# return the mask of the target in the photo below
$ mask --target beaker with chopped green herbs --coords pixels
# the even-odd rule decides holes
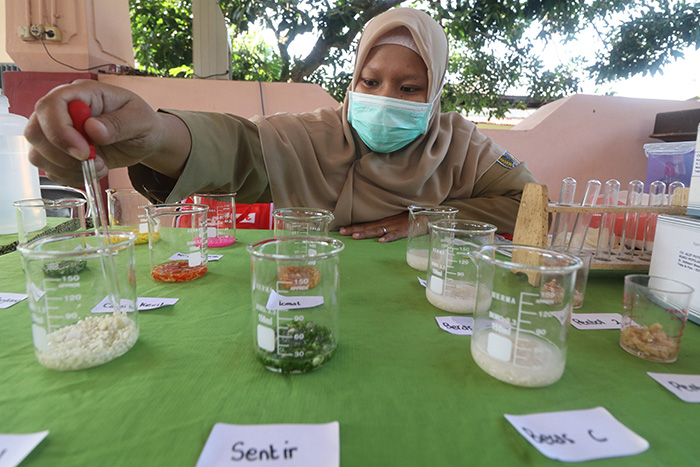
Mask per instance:
[[[252,264],[252,309],[254,317],[254,331],[255,349],[257,357],[268,370],[280,373],[306,373],[319,368],[328,362],[336,352],[338,341],[339,285],[339,254],[345,246],[340,241],[325,237],[305,237],[295,236],[266,239],[248,246]]]

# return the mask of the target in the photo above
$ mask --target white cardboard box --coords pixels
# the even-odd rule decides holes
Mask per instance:
[[[659,215],[657,224],[649,274],[655,276],[659,276],[676,280],[695,288],[689,308],[689,320],[700,324],[700,218],[663,215]]]
[[[691,176],[690,187],[687,211],[687,215],[700,217],[700,123],[698,126],[698,132],[695,150],[693,167]]]

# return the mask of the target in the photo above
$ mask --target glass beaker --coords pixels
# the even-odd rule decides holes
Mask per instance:
[[[229,246],[235,243],[236,223],[236,216],[235,193],[225,193],[223,194],[197,194],[193,195],[194,203],[208,206],[209,208],[207,215],[207,242],[209,248],[219,248]]]
[[[559,248],[552,248],[552,249],[575,256],[581,260],[583,265],[577,272],[575,289],[574,294],[574,298],[573,309],[579,309],[583,307],[588,278],[594,254],[592,250]]]
[[[333,214],[329,211],[324,209],[302,207],[276,208],[272,214],[275,237],[288,236],[311,236],[316,235],[323,236],[327,236],[329,231],[329,227],[334,218]]]
[[[454,219],[458,211],[457,208],[446,206],[423,206],[411,205],[409,208],[409,222],[407,240],[407,250],[406,259],[409,266],[420,271],[427,271],[428,267],[428,258],[430,246],[430,240],[428,224],[431,222],[443,219]]]
[[[162,282],[183,282],[199,278],[207,272],[208,255],[207,238],[207,218],[208,206],[185,203],[154,205],[145,206],[148,218],[151,276],[155,279]]]
[[[45,367],[57,370],[78,370],[106,363],[126,353],[137,341],[139,334],[134,253],[135,234],[124,232],[110,232],[108,237],[104,233],[81,232],[48,236],[31,241],[18,247],[23,261],[32,326],[32,336],[37,360]],[[105,274],[104,261],[110,261],[109,274]]]
[[[478,366],[495,378],[514,385],[529,387],[540,387],[552,384],[561,379],[565,366],[567,346],[566,339],[572,311],[576,273],[582,266],[581,260],[574,256],[552,250],[520,245],[485,245],[472,253],[478,272],[477,287],[486,287],[491,295],[491,306],[476,309],[470,352]]]
[[[34,239],[49,235],[62,233],[86,231],[85,210],[86,200],[78,198],[65,198],[56,200],[46,199],[33,199],[19,200],[12,203],[16,210],[17,220],[18,243],[22,244]]]
[[[135,244],[144,244],[148,243],[149,234],[148,229],[148,221],[145,206],[152,204],[145,197],[135,190],[131,189],[107,189],[108,218],[111,231],[130,231],[136,233],[137,236]]]
[[[335,353],[338,339],[339,287],[339,253],[344,247],[343,243],[331,238],[316,236],[307,237],[289,236],[263,240],[247,247],[252,262],[252,306],[256,355],[268,370],[281,373],[304,373],[315,370],[329,361]]]
[[[688,310],[694,291],[692,287],[683,283],[667,278],[642,274],[631,274],[624,277],[624,295],[621,325],[620,346],[629,353],[647,360],[663,363],[671,363],[677,360],[680,345],[688,315]]]
[[[483,245],[493,243],[496,226],[482,222],[458,219],[443,219],[429,223],[430,237],[429,263],[430,267],[427,276],[426,297],[429,302],[440,309],[454,313],[473,313],[476,306],[481,308],[490,306],[491,298],[490,290],[483,286],[476,290],[477,274],[476,267],[470,257],[470,252]]]

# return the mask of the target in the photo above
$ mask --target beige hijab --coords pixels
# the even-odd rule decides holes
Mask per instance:
[[[378,220],[403,212],[412,204],[443,204],[452,199],[470,198],[476,181],[505,151],[475,130],[475,126],[457,113],[440,114],[439,98],[435,100],[427,132],[403,148],[392,153],[374,153],[365,146],[347,120],[348,97],[338,109],[324,108],[305,114],[280,114],[252,119],[258,126],[273,199],[276,207],[301,206],[319,207],[332,211],[336,218],[331,228]],[[377,16],[366,26],[359,43],[351,89],[355,88],[356,80],[374,42],[386,33],[402,26],[408,28],[428,69],[429,102],[441,92],[448,59],[447,37],[439,24],[423,12],[408,8],[396,8]]]

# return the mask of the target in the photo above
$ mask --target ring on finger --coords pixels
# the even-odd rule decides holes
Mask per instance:
[[[387,234],[387,230],[385,226],[381,225],[383,226],[380,226],[383,232],[382,235],[386,235]]]

